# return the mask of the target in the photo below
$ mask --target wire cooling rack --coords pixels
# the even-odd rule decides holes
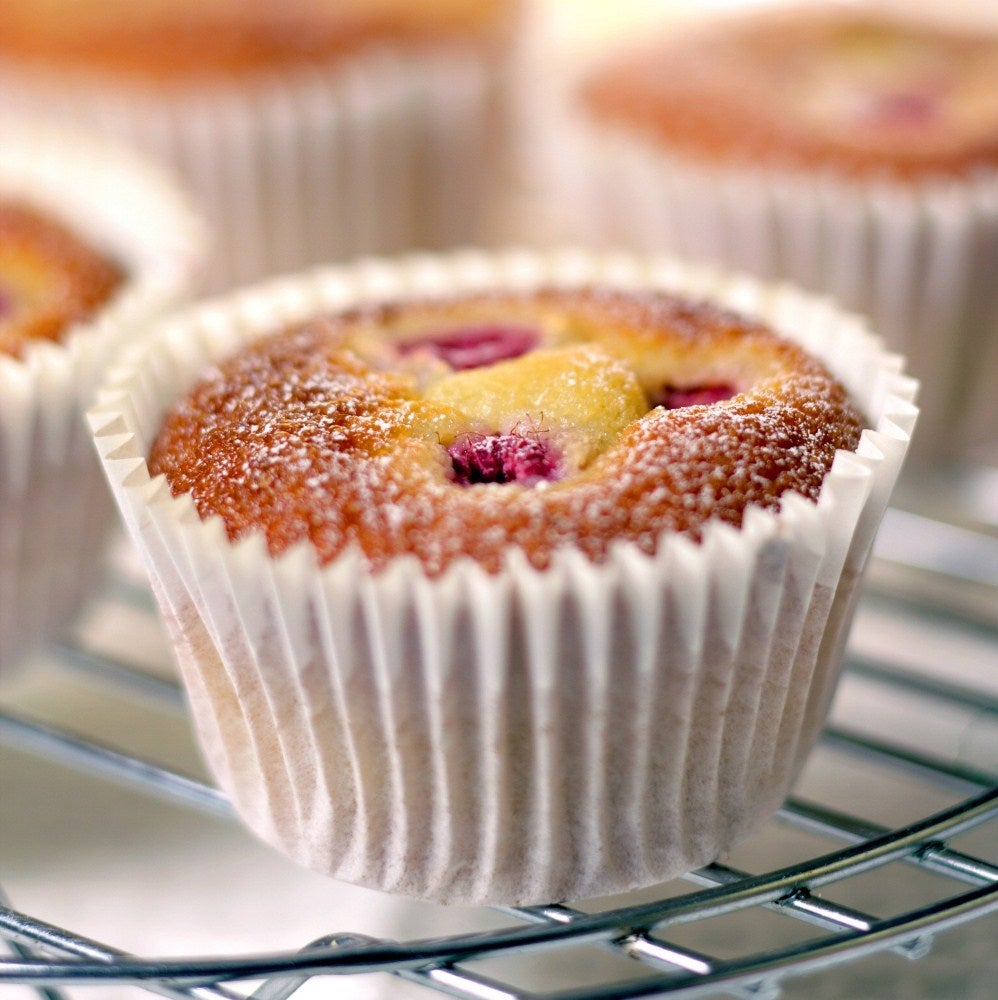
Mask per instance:
[[[0,954],[0,984],[26,985],[48,1000],[64,1000],[85,985],[129,984],[161,996],[199,1000],[286,1000],[317,979],[388,973],[426,993],[476,1000],[621,1000],[625,998],[726,996],[775,1000],[786,980],[889,950],[911,959],[931,955],[939,933],[998,910],[998,777],[987,767],[924,752],[886,738],[874,725],[874,732],[830,727],[816,752],[842,756],[883,782],[917,780],[947,798],[945,807],[900,827],[890,827],[822,802],[791,797],[778,813],[776,823],[813,836],[824,848],[800,862],[759,872],[717,862],[684,877],[695,889],[671,889],[638,902],[565,904],[499,909],[500,929],[401,941],[375,938],[345,930],[314,940],[295,953],[252,953],[219,958],[143,959],[20,912],[0,889],[0,936],[8,945],[9,958]],[[937,616],[968,622],[998,659],[998,532],[962,528],[894,510],[888,512],[864,605],[903,622],[914,606],[919,622]],[[183,773],[24,715],[15,705],[0,710],[0,742],[54,764],[113,781],[196,812],[231,818],[230,806],[218,790]],[[977,684],[925,674],[889,657],[850,650],[846,676],[878,684],[891,700],[916,696],[941,711],[963,711],[993,727],[998,719],[998,698]],[[480,968],[492,959],[553,954],[580,947],[615,953],[629,971],[601,984],[538,990]],[[83,645],[69,644],[52,651],[64,669],[83,672],[109,690],[183,712],[183,699],[177,684]],[[766,947],[720,957],[684,943],[684,932],[747,911],[770,913],[808,929],[789,944],[774,936]],[[846,903],[850,883],[888,867],[933,873],[933,892],[917,904],[881,916]],[[119,578],[110,586],[111,599],[155,619],[146,592]],[[958,842],[970,832],[993,850],[963,850]]]

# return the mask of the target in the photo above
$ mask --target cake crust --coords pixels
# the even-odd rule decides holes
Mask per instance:
[[[739,525],[749,504],[773,509],[787,490],[815,500],[837,449],[855,449],[864,421],[840,384],[803,351],[759,324],[712,306],[662,294],[589,289],[392,304],[326,317],[265,337],[216,368],[168,414],[149,456],[152,474],[165,474],[174,494],[189,493],[202,516],[219,515],[233,539],[261,530],[274,555],[309,539],[324,563],[355,545],[375,570],[404,554],[414,554],[433,576],[464,555],[497,572],[511,547],[520,548],[534,566],[545,567],[557,549],[571,546],[598,562],[615,541],[630,541],[653,553],[663,532],[682,532],[697,541],[708,519]],[[469,338],[500,323],[536,330],[536,346],[515,356],[467,370],[456,369],[426,344],[453,343],[456,331]]]
[[[63,225],[37,209],[21,202],[0,198],[0,353],[21,357],[28,344],[36,340],[59,340],[74,324],[87,319],[122,286],[125,276],[120,266]]]
[[[626,53],[593,72],[583,85],[579,97],[587,113],[604,123],[621,126],[679,154],[710,163],[825,169],[849,176],[887,175],[909,179],[964,174],[976,168],[998,166],[998,36],[837,7],[765,11],[673,36]]]
[[[503,32],[517,0],[431,0],[417,4],[401,0],[289,0],[276,4],[267,0],[203,0],[195,5],[182,0],[97,0],[9,0],[5,5],[0,43],[0,55],[55,67],[113,74],[121,78],[172,86],[209,78],[239,77],[313,64],[327,65],[371,46],[394,44],[418,47],[445,43],[489,44]]]

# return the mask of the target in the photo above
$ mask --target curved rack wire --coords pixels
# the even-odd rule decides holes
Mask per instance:
[[[565,904],[500,909],[509,924],[498,930],[400,942],[345,932],[319,938],[297,952],[163,960],[138,958],[17,911],[0,892],[0,937],[7,940],[13,956],[0,959],[0,984],[27,984],[48,1000],[64,1000],[63,986],[130,983],[162,996],[203,1000],[287,1000],[313,978],[387,972],[436,993],[469,1000],[613,1000],[657,996],[693,997],[722,994],[764,1000],[779,996],[780,980],[889,949],[913,959],[929,954],[935,934],[998,909],[998,864],[950,846],[954,837],[998,820],[998,776],[834,727],[823,735],[822,746],[869,766],[913,774],[959,797],[957,803],[903,828],[891,829],[821,804],[792,797],[779,811],[778,822],[839,842],[840,848],[780,869],[755,874],[717,863],[685,876],[700,889],[645,903],[590,912]],[[0,714],[0,741],[58,764],[108,778],[191,809],[230,818],[230,805],[217,790],[186,775],[4,709]],[[638,977],[590,987],[536,993],[468,967],[485,958],[558,950],[582,944],[602,948],[632,960]],[[670,941],[670,930],[756,907],[808,924],[819,932],[802,942],[722,959]],[[835,900],[836,890],[845,880],[897,862],[942,876],[935,898],[901,914],[880,918]],[[99,678],[101,682],[182,710],[182,696],[176,685],[76,645],[55,650],[64,665]],[[978,690],[912,674],[895,665],[872,662],[853,656],[848,667],[855,674],[872,676],[893,687],[998,718],[998,700]],[[147,598],[118,581],[118,596],[148,608]],[[893,513],[888,520],[888,531],[906,516]],[[998,630],[989,622],[989,632],[998,650]],[[986,536],[978,542],[993,549],[998,541]],[[231,985],[253,981],[252,993]],[[907,552],[908,565],[918,564],[918,553]]]

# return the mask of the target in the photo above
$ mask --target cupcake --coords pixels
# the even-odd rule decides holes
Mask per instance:
[[[404,0],[292,0],[279,4],[257,0],[149,0],[139,4],[124,0],[11,0],[5,4],[0,42],[0,84],[13,106],[88,122],[159,158],[186,178],[220,240],[211,262],[211,285],[218,288],[361,253],[437,247],[474,240],[483,210],[500,126],[499,76],[518,0],[434,0],[416,5]]]
[[[781,802],[823,724],[863,566],[909,441],[914,385],[861,323],[812,298],[661,262],[589,255],[469,254],[372,262],[280,281],[174,316],[110,375],[90,416],[99,452],[128,529],[140,549],[178,656],[205,760],[250,830],[303,865],[358,884],[445,902],[526,903],[615,892],[661,880],[712,860],[761,823]]]
[[[59,221],[19,200],[0,200],[0,273],[4,282],[0,288],[0,352],[19,359],[36,340],[58,341],[70,327],[90,319],[122,287],[124,272],[118,263],[93,247]]]
[[[104,368],[127,337],[189,289],[200,253],[200,230],[181,195],[167,181],[118,150],[74,133],[0,117],[0,676],[63,629],[98,583],[103,543],[114,522],[114,512],[81,415]]]
[[[918,450],[926,459],[972,452],[978,446],[998,444],[981,402],[994,396],[983,375],[998,345],[998,295],[992,273],[998,249],[998,32],[985,24],[861,5],[820,3],[796,7],[777,6],[689,25],[601,60],[582,59],[553,86],[556,97],[537,123],[542,132],[544,190],[548,201],[561,204],[555,227],[565,236],[648,251],[677,252],[831,294],[847,307],[864,313],[892,347],[904,353],[923,386]]]

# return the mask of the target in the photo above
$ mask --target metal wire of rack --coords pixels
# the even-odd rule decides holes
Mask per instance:
[[[697,889],[646,901],[584,908],[564,903],[499,909],[504,925],[496,930],[398,942],[345,931],[316,939],[297,952],[245,954],[221,958],[150,959],[137,957],[21,912],[0,892],[0,938],[8,942],[10,958],[0,957],[0,984],[26,984],[47,1000],[67,1000],[67,987],[130,983],[159,996],[205,1000],[288,1000],[312,979],[385,972],[434,993],[470,1000],[618,1000],[656,996],[696,997],[725,995],[762,1000],[778,998],[783,980],[890,949],[907,958],[925,957],[940,932],[998,910],[998,861],[959,849],[952,842],[970,830],[998,829],[998,777],[987,770],[917,751],[867,733],[832,727],[823,735],[822,748],[888,774],[913,775],[956,797],[955,803],[895,829],[818,802],[792,797],[781,807],[777,822],[838,844],[836,848],[787,866],[754,873],[718,862],[685,876]],[[231,818],[230,805],[214,787],[173,769],[24,715],[15,708],[0,709],[0,742],[53,763],[113,781],[196,812]],[[538,992],[480,970],[482,959],[553,952],[582,945],[629,958],[636,973],[602,985]],[[676,941],[678,929],[755,908],[808,926],[806,940],[721,958]],[[939,875],[935,897],[895,915],[877,916],[836,899],[847,881],[895,863]],[[81,645],[63,645],[52,651],[64,668],[85,673],[101,685],[182,713],[184,697],[175,683]],[[902,694],[916,693],[940,705],[962,706],[998,719],[998,699],[972,686],[922,676],[899,665],[852,654],[847,669]],[[121,580],[114,582],[114,599],[153,615],[146,593]],[[975,539],[948,535],[949,552]],[[998,630],[992,620],[984,627],[998,650]],[[892,511],[887,522],[895,528],[905,516]],[[993,549],[998,540],[986,535],[977,542]],[[908,551],[900,558],[917,565],[919,554]]]

